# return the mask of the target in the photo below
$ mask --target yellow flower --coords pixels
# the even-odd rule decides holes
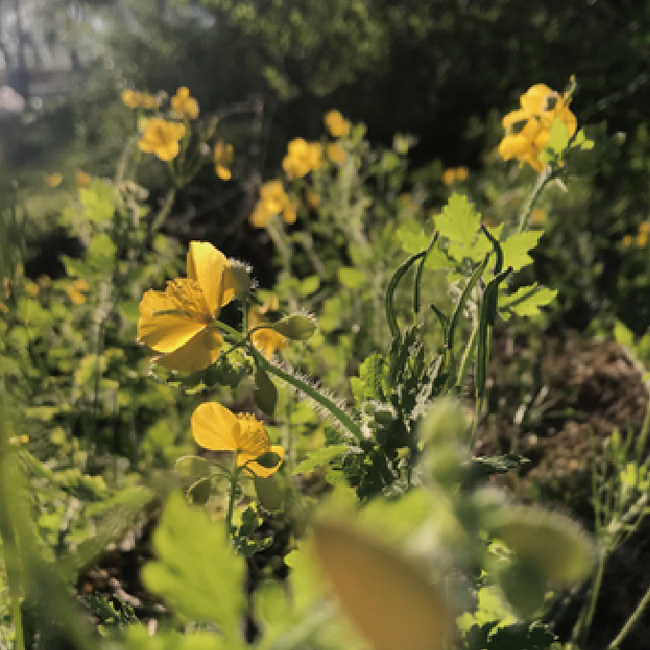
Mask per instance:
[[[638,230],[639,234],[644,233],[648,234],[649,232],[650,234],[650,221],[644,221],[639,225]]]
[[[624,236],[621,243],[624,248],[628,248],[630,247],[632,243],[632,238],[630,234]]]
[[[32,281],[28,281],[25,285],[25,290],[27,294],[31,297],[35,297],[39,293],[40,289],[39,285]]]
[[[645,247],[648,243],[648,233],[646,232],[642,232],[640,231],[637,235],[635,239],[636,245],[639,247]]]
[[[140,314],[137,327],[137,340],[159,354],[153,361],[171,370],[190,372],[204,369],[218,358],[223,342],[222,335],[213,328],[221,308],[233,299],[235,292],[235,283],[226,257],[210,243],[191,241],[187,258],[187,277],[168,282],[165,291],[148,290],[143,296],[139,306]]]
[[[179,154],[179,141],[185,134],[185,127],[182,123],[174,122],[168,122],[163,119],[158,117],[154,117],[147,121],[144,133],[142,137],[138,142],[138,146],[143,152],[155,154],[160,160],[167,161],[173,160]]]
[[[123,90],[121,95],[122,101],[128,108],[135,109],[140,106],[140,93],[136,91],[129,89]]]
[[[311,190],[307,190],[305,195],[305,199],[307,203],[312,209],[317,210],[320,206],[321,200],[319,194]]]
[[[231,179],[232,175],[230,168],[234,158],[234,150],[233,145],[219,141],[215,144],[214,151],[214,160],[217,176],[222,180],[227,181]]]
[[[469,175],[469,171],[467,167],[447,168],[443,174],[443,182],[446,186],[450,186],[456,182],[463,182],[467,180]]]
[[[331,110],[325,115],[324,120],[326,126],[331,135],[336,138],[345,137],[349,134],[350,128],[350,122],[343,118],[342,114],[336,109]]]
[[[285,192],[281,181],[277,180],[265,182],[260,189],[260,198],[250,218],[251,224],[255,227],[261,228],[266,227],[275,215],[281,214],[284,221],[288,224],[293,224],[296,219],[296,206]]]
[[[346,156],[345,152],[343,148],[340,144],[336,143],[329,143],[326,148],[327,157],[331,161],[337,164],[341,165],[345,162]]]
[[[191,418],[192,434],[197,444],[206,449],[214,451],[235,451],[237,467],[242,467],[249,475],[267,478],[278,470],[284,458],[284,448],[279,445],[271,445],[269,436],[263,424],[250,414],[235,414],[224,406],[214,402],[209,402],[198,405]],[[278,461],[271,467],[265,467],[256,460],[268,453],[277,455]]]
[[[322,146],[318,143],[309,143],[302,138],[296,138],[289,143],[288,148],[288,152],[282,162],[283,169],[289,178],[301,178],[311,171],[320,167],[322,158]]]
[[[531,211],[530,218],[531,223],[538,225],[543,224],[546,219],[546,211],[539,208],[537,208]]]
[[[75,176],[76,184],[78,188],[85,188],[90,186],[91,180],[90,176],[82,170],[77,170]]]
[[[186,116],[190,119],[197,119],[199,114],[199,108],[197,100],[191,96],[188,87],[183,86],[178,88],[175,96],[171,98],[171,106],[175,113],[179,115],[182,119]]]
[[[46,174],[46,182],[49,187],[54,188],[60,185],[63,179],[63,174],[59,173]]]
[[[523,163],[527,163],[537,171],[541,173],[547,165],[540,161],[539,157],[550,136],[550,130],[555,118],[560,119],[565,125],[571,138],[577,130],[577,121],[574,115],[568,107],[570,100],[569,96],[559,94],[544,84],[535,84],[520,99],[521,108],[511,112],[503,118],[502,125],[506,130],[506,134],[499,146],[499,153],[506,161],[516,157]]]
[[[252,333],[251,340],[254,346],[267,358],[271,358],[275,352],[287,346],[288,342],[286,338],[278,332],[270,328],[261,328]],[[248,320],[249,328],[253,329],[270,322],[266,315],[269,311],[278,309],[278,298],[274,296],[260,306],[256,305],[250,307],[249,311]]]
[[[64,289],[68,297],[73,304],[78,305],[84,304],[86,301],[86,296],[78,289],[72,284],[65,287]]]

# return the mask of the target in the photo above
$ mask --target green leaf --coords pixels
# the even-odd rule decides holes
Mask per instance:
[[[293,475],[302,474],[306,474],[312,472],[318,468],[328,465],[333,459],[345,452],[350,448],[345,444],[340,444],[324,447],[312,453],[304,460],[296,466],[292,473]]]
[[[532,258],[527,254],[534,248],[543,234],[543,230],[534,230],[515,234],[507,238],[501,245],[504,257],[503,266],[505,268],[511,267],[513,272],[517,271],[532,263]]]
[[[212,482],[210,477],[203,477],[195,481],[187,490],[187,497],[190,503],[194,505],[205,505],[211,496],[212,490]]]
[[[91,187],[87,188],[81,188],[79,191],[79,197],[84,212],[84,216],[90,220],[99,222],[112,220],[114,210],[114,191],[110,186],[101,181],[94,181]]]
[[[175,471],[182,476],[195,479],[205,477],[209,475],[211,470],[211,466],[208,460],[202,457],[194,455],[187,455],[178,458],[174,466]]]
[[[500,302],[500,309],[511,311],[520,316],[534,316],[540,313],[540,308],[546,306],[554,300],[559,291],[543,287],[539,288],[536,282],[535,284],[521,287],[512,294],[506,296],[502,296]]]
[[[476,238],[480,222],[480,215],[475,209],[473,204],[465,196],[457,194],[452,194],[442,213],[435,218],[436,226],[441,235],[456,243],[461,244],[469,250]]]
[[[411,255],[426,249],[428,246],[431,238],[415,220],[408,220],[401,224],[397,229],[396,234],[401,243],[405,252]]]
[[[364,272],[352,267],[340,267],[338,270],[338,277],[341,284],[347,288],[352,289],[358,289],[362,287],[366,284],[366,276]]]
[[[556,117],[553,122],[550,129],[549,138],[545,146],[545,148],[550,150],[554,155],[560,155],[568,146],[570,138],[568,127],[566,125],[560,118]]]
[[[102,271],[110,269],[112,265],[117,251],[117,247],[108,234],[102,233],[93,236],[90,242],[88,252],[88,262],[93,269]]]
[[[224,533],[223,527],[211,524],[203,510],[189,506],[180,493],[173,493],[167,501],[159,524],[153,536],[153,547],[158,560],[145,565],[142,575],[145,586],[154,593],[160,595],[179,618],[186,621],[217,622],[227,637],[238,638],[239,620],[244,604],[244,565],[242,559],[232,553],[230,543]]]
[[[254,397],[256,405],[266,414],[271,416],[274,412],[277,401],[277,389],[267,374],[262,368],[258,367],[255,373],[255,381],[256,387],[254,391]]]

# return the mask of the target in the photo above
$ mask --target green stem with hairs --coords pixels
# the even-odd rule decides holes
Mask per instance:
[[[533,209],[543,190],[550,181],[554,178],[554,174],[550,167],[548,167],[538,175],[536,183],[519,217],[519,223],[517,232],[520,233],[527,229],[529,219]]]
[[[248,349],[255,359],[257,365],[266,371],[278,377],[309,397],[324,408],[344,426],[357,440],[362,441],[364,437],[360,427],[345,411],[307,382],[283,370],[277,366],[271,363],[259,352],[252,345],[248,345]]]
[[[226,518],[226,537],[229,542],[232,534],[232,521],[234,510],[236,491],[239,475],[241,472],[241,468],[236,465],[236,454],[233,461],[234,466],[230,475],[230,489],[228,507]]]

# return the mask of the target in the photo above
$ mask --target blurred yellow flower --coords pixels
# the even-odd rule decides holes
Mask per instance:
[[[326,148],[327,158],[331,161],[337,164],[341,165],[345,162],[346,156],[345,152],[343,148],[340,144],[336,143],[329,143]]]
[[[283,169],[289,178],[301,178],[311,171],[320,167],[322,160],[322,146],[318,143],[309,143],[302,138],[296,138],[289,143],[288,148],[288,152],[282,162]]]
[[[632,242],[632,236],[628,234],[624,236],[621,242],[623,246],[623,247],[628,248],[631,246]]]
[[[215,402],[209,402],[198,405],[191,418],[191,426],[193,437],[198,445],[211,451],[231,451],[236,453],[236,462],[238,467],[242,467],[249,475],[267,478],[278,470],[284,459],[284,448],[279,445],[271,445],[269,436],[263,424],[250,414],[235,414],[227,408]],[[267,454],[276,456],[267,460],[276,462],[271,466],[265,467],[271,463],[260,464],[257,459]]]
[[[646,234],[650,233],[650,221],[642,221],[638,228],[638,232],[641,234],[642,233],[646,233]]]
[[[545,222],[547,216],[546,211],[540,208],[537,208],[531,211],[530,220],[532,224],[540,225]]]
[[[561,120],[565,125],[571,138],[577,130],[577,121],[575,116],[569,108],[570,97],[557,93],[544,84],[535,84],[520,99],[521,108],[511,112],[503,118],[502,125],[506,130],[506,134],[499,146],[499,153],[506,161],[516,157],[523,163],[527,163],[537,171],[541,172],[546,168],[546,164],[540,161],[539,157],[550,136],[550,129],[556,118]]]
[[[84,304],[86,301],[86,297],[81,290],[75,287],[73,282],[73,284],[66,286],[64,289],[68,297],[73,304],[78,305]]]
[[[267,358],[271,358],[275,352],[287,346],[288,342],[286,338],[278,332],[270,328],[264,328],[255,330],[251,335],[251,340],[254,346]],[[266,315],[269,310],[278,310],[278,298],[274,296],[262,305],[255,305],[250,307],[248,317],[248,324],[250,329],[254,329],[270,322]]]
[[[462,167],[449,168],[444,171],[443,176],[443,182],[446,186],[450,186],[457,182],[463,182],[467,180],[469,176],[469,171],[467,167],[462,166]]]
[[[89,187],[91,183],[91,179],[89,175],[85,172],[81,170],[77,170],[75,176],[76,184],[78,188],[84,188]]]
[[[144,153],[151,153],[157,156],[161,161],[171,161],[179,154],[179,140],[183,138],[185,134],[185,127],[182,123],[174,122],[170,122],[158,117],[154,117],[147,121],[144,133],[142,137],[138,142],[138,146]]]
[[[639,247],[645,247],[648,243],[648,233],[646,232],[639,231],[635,239],[636,245]]]
[[[350,131],[350,122],[343,118],[342,114],[338,110],[332,109],[324,116],[325,124],[330,134],[335,138],[346,137]]]
[[[187,277],[169,281],[165,291],[148,290],[143,296],[139,306],[140,314],[137,327],[137,340],[160,355],[154,358],[155,362],[171,370],[190,372],[204,369],[218,358],[223,342],[222,335],[213,328],[221,308],[233,299],[235,292],[235,282],[228,262],[224,255],[208,242],[191,241],[187,257]]]
[[[48,174],[46,176],[46,182],[49,187],[54,188],[60,185],[63,179],[63,175],[57,172],[56,173]]]
[[[227,181],[233,177],[230,169],[234,158],[234,150],[233,145],[218,141],[214,147],[214,162],[217,176],[222,180]]]
[[[311,190],[307,190],[305,194],[305,198],[306,202],[312,209],[317,210],[320,206],[321,200],[319,194]]]
[[[27,294],[31,297],[35,297],[39,293],[40,289],[39,285],[32,281],[28,281],[25,285],[25,290]]]
[[[175,96],[171,98],[171,106],[175,113],[182,118],[187,117],[190,119],[197,119],[199,114],[199,108],[197,100],[191,96],[188,88],[184,86],[178,88]]]
[[[122,93],[121,97],[123,102],[128,108],[135,109],[139,108],[152,109],[158,107],[158,100],[153,96],[147,93],[126,89]]]
[[[296,206],[285,192],[281,181],[277,180],[265,182],[260,189],[260,198],[250,218],[251,224],[255,227],[261,228],[266,227],[275,215],[281,214],[284,221],[288,224],[293,224],[296,220]]]

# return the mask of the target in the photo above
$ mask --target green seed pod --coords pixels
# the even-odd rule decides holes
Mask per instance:
[[[257,477],[254,478],[254,483],[257,496],[260,503],[266,510],[273,513],[281,510],[284,503],[284,493],[278,477],[275,474],[267,478]]]
[[[501,510],[492,521],[485,522],[490,534],[494,537],[502,540],[514,553],[519,562],[533,564],[547,582],[558,586],[569,586],[581,582],[589,576],[594,564],[595,548],[587,534],[573,521],[563,516],[536,507],[512,506]]]
[[[292,314],[270,325],[273,329],[289,339],[296,340],[308,340],[315,332],[317,324],[313,317],[306,314]]]

